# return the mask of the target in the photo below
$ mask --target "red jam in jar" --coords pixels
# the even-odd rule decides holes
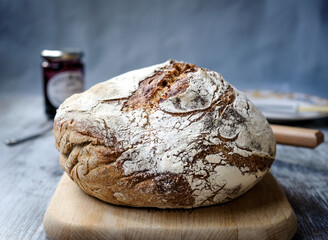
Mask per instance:
[[[84,67],[81,61],[83,54],[81,51],[71,50],[44,50],[41,54],[44,60],[41,65],[42,66],[43,78],[44,95],[45,103],[45,112],[49,119],[53,119],[56,113],[56,110],[63,101],[67,98],[75,93],[79,93],[83,91],[84,73]]]

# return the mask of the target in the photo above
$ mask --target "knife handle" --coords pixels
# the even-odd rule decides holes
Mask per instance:
[[[315,112],[328,114],[328,106],[298,106],[298,111],[303,112]]]
[[[290,145],[295,146],[311,148],[314,148],[321,144],[324,140],[324,135],[320,130],[303,128],[297,127],[284,126],[272,124],[270,125],[273,131],[276,142],[278,144]]]

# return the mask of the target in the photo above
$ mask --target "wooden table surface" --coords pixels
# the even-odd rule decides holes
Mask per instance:
[[[2,143],[5,138],[25,135],[37,130],[46,120],[43,110],[43,100],[41,96],[25,95],[9,95],[0,97],[0,150],[1,154],[0,163],[0,239],[47,239],[43,229],[42,220],[48,204],[63,173],[58,162],[59,155],[55,147],[51,130],[41,137],[15,146],[8,146]],[[271,171],[281,186],[297,216],[298,222],[298,229],[294,239],[328,239],[328,119],[323,119],[310,122],[304,122],[297,125],[321,129],[324,133],[326,138],[325,142],[315,149],[309,149],[278,145],[276,159],[272,167]]]

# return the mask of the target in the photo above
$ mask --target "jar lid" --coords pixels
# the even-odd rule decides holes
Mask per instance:
[[[83,52],[81,50],[73,49],[67,49],[63,50],[44,50],[41,52],[41,56],[46,59],[49,60],[75,60],[79,59],[83,56]]]

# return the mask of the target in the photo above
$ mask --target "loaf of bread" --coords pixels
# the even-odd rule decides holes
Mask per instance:
[[[142,207],[173,208],[189,208],[223,203],[239,196],[254,186],[268,171],[275,157],[276,148],[273,133],[266,119],[244,95],[224,80],[220,74],[187,63],[170,60],[164,63],[126,73],[96,85],[85,92],[71,96],[58,109],[54,124],[54,133],[56,146],[60,153],[60,165],[74,182],[85,192],[97,198],[112,204]]]

